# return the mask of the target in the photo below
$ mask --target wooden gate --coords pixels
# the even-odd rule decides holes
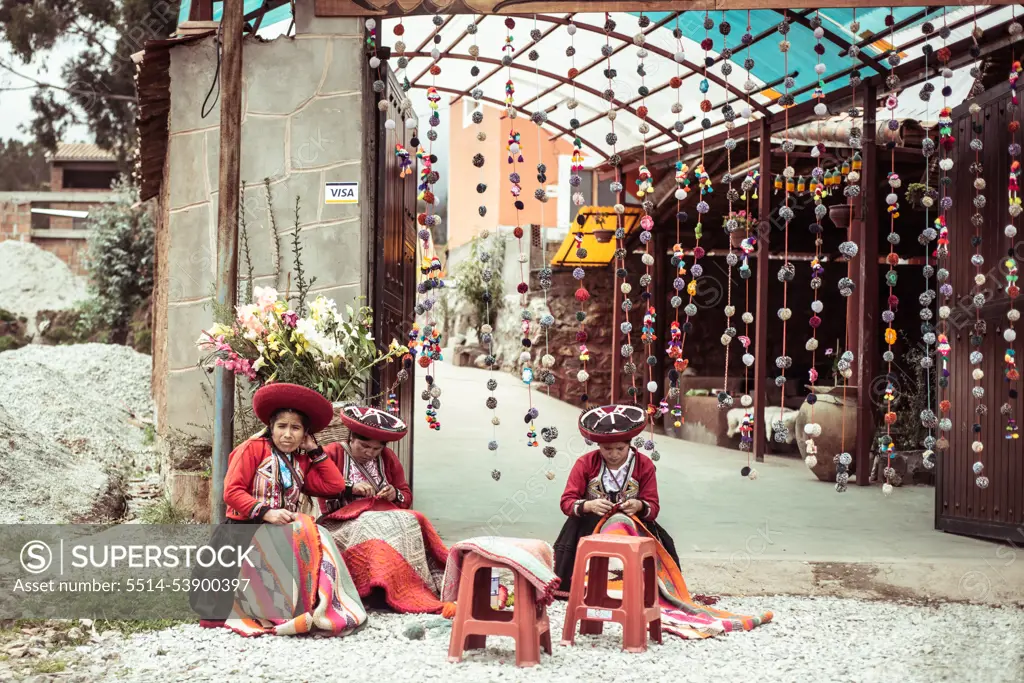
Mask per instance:
[[[1003,338],[1009,306],[1003,260],[1011,246],[1002,229],[1009,223],[1006,191],[1009,171],[1008,90],[999,86],[979,96],[975,101],[981,106],[983,151],[979,155],[987,187],[984,193],[988,202],[981,212],[985,221],[980,231],[987,302],[980,314],[988,329],[980,349],[984,357],[980,366],[970,365],[971,337],[978,310],[972,304],[976,268],[971,265],[975,189],[971,167],[976,155],[970,148],[971,119],[966,102],[953,110],[953,135],[957,137],[952,189],[954,204],[948,219],[950,230],[950,276],[955,302],[950,320],[950,397],[953,423],[949,449],[938,458],[934,523],[937,529],[962,534],[1024,543],[1024,439],[1005,439],[1006,416],[1000,415],[1000,408],[1008,399],[1009,384],[1004,380],[1003,359],[1007,345]],[[978,366],[984,373],[986,415],[976,416],[972,372]],[[980,459],[991,484],[985,490],[976,487],[972,464]],[[977,438],[985,445],[980,458],[972,450],[975,422],[982,426]],[[1022,425],[1022,397],[1009,402],[1018,425]],[[1013,241],[1014,257],[1024,263],[1024,245],[1019,234]],[[1017,382],[1014,386],[1024,395],[1024,384]],[[1015,343],[1020,358],[1021,338]],[[1024,306],[1024,300],[1018,299],[1017,308]],[[1019,229],[1024,221],[1017,219]]]
[[[368,98],[364,120],[376,122],[367,140],[367,159],[377,159],[369,178],[371,203],[371,247],[369,256],[370,294],[375,315],[374,335],[379,344],[386,345],[393,338],[404,344],[413,319],[416,291],[416,172],[403,179],[399,178],[399,164],[394,152],[396,141],[408,146],[412,133],[405,129],[404,117],[399,114],[404,94],[394,75],[388,71],[385,92],[378,97],[389,99],[395,127],[392,131],[385,128],[386,116],[379,111],[376,98]],[[409,425],[409,433],[401,442],[392,445],[404,468],[409,484],[413,486],[413,443],[415,396],[415,364],[409,369],[410,377],[397,390],[401,418]],[[394,383],[401,364],[396,362],[378,369],[374,374],[374,393],[384,392]],[[382,407],[387,399],[385,394],[380,400]]]

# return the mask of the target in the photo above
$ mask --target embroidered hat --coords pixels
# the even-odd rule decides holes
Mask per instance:
[[[609,405],[591,409],[583,413],[579,419],[579,429],[582,435],[590,441],[597,443],[627,442],[643,431],[647,423],[647,414],[645,410],[637,406],[627,405]]]
[[[329,425],[333,417],[333,408],[330,402],[315,390],[289,383],[271,383],[260,388],[253,397],[253,410],[260,421],[269,426],[270,421],[275,412],[282,409],[294,410],[306,416],[311,433],[319,433]]]
[[[345,426],[352,432],[365,438],[383,442],[395,441],[404,437],[408,430],[407,425],[399,418],[387,412],[375,408],[351,405],[341,409],[340,417]]]

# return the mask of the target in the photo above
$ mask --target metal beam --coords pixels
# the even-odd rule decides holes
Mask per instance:
[[[469,94],[475,88],[486,81],[505,67],[499,63],[499,66],[480,78],[472,84],[465,90],[461,92],[449,103],[453,105],[463,97]],[[557,29],[557,24],[553,23],[551,27],[543,32],[539,40],[535,41],[532,40],[520,48],[512,57],[514,66],[514,60],[520,55],[537,44],[555,30]],[[545,16],[544,20],[552,22],[555,18]],[[572,14],[566,14],[566,21],[575,15]]]
[[[597,153],[603,160],[608,160],[609,156],[599,147],[580,136],[575,136],[585,145]],[[483,95],[480,99],[506,109],[508,105],[503,102]],[[547,125],[571,135],[571,132],[553,121],[549,120],[543,125]],[[456,93],[460,92],[454,89],[438,86],[434,86],[439,92]],[[532,117],[532,113],[524,108],[516,105],[515,109],[529,117]],[[416,89],[426,89],[431,86],[420,85],[412,86]]]
[[[662,20],[650,26],[643,31],[644,36],[648,35],[655,30],[663,26],[670,21],[677,18],[683,12],[674,12]],[[602,57],[593,61],[578,72],[577,77],[581,76],[600,64],[605,64],[610,57]],[[522,104],[526,106],[555,90],[559,86],[555,85],[547,89]],[[624,49],[630,44],[624,43],[613,49],[611,57]]]
[[[533,74],[538,74],[567,85],[571,82],[564,77],[547,71],[532,68],[513,62],[508,68]],[[498,65],[498,68],[492,74],[505,67],[500,60],[489,58],[458,54],[448,55],[448,59],[471,61]],[[576,83],[577,88],[603,100],[605,95],[596,89],[581,83]],[[611,100],[613,104],[639,118],[639,116],[634,108],[616,98]],[[646,120],[665,134],[670,134],[669,130],[656,121],[648,119],[640,119]],[[407,58],[429,56],[429,53],[407,53]],[[459,95],[451,100],[451,104],[455,104],[466,92],[455,91]]]
[[[828,39],[832,43],[844,48],[848,53],[851,43],[832,31],[822,22],[821,26],[824,38]],[[872,68],[877,72],[884,75],[888,75],[888,70],[884,67],[874,58],[862,51],[858,53],[857,57],[863,63]],[[793,20],[812,31],[814,30],[811,26],[810,20],[804,16],[793,14]],[[785,17],[789,16],[787,11],[783,10],[775,10]]]
[[[237,302],[238,239],[242,91],[242,65],[244,14],[244,0],[225,0],[221,26],[222,35],[221,76],[221,105],[218,200],[216,300],[219,307],[233,310]],[[223,523],[225,514],[224,483],[227,472],[228,457],[234,446],[235,390],[234,374],[218,366],[215,370],[215,416],[213,432],[211,522],[216,524]]]

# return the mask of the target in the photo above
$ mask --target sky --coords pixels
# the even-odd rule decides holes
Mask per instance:
[[[33,118],[30,101],[32,95],[36,90],[32,82],[14,75],[5,69],[0,68],[0,111],[4,112],[0,118],[0,139],[11,139],[28,140],[30,136],[21,130],[21,126],[28,126]],[[3,40],[0,44],[0,60],[9,65],[19,72],[40,80],[58,85],[65,85],[60,76],[61,68],[68,58],[75,54],[76,46],[73,42],[63,41],[43,58],[38,57],[30,64],[23,64],[19,58],[12,56],[10,46]],[[65,138],[69,142],[92,142],[92,138],[86,126],[74,126]],[[19,88],[31,85],[29,89],[9,91],[5,88]]]

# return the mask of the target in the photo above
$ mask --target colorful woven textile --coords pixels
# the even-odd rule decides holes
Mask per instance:
[[[382,589],[387,605],[399,613],[442,613],[443,605],[438,596],[449,552],[428,519],[419,512],[400,509],[390,503],[368,499],[364,502],[358,501],[321,518],[321,522],[329,531],[340,549],[359,595],[366,598],[374,589]]]
[[[657,567],[663,630],[686,639],[700,639],[734,631],[747,631],[771,621],[774,616],[770,611],[758,617],[742,616],[696,603],[691,597],[679,568],[659,542],[658,545]],[[598,524],[595,533],[653,537],[641,523],[626,515],[617,513],[612,515]],[[610,589],[617,584],[621,587],[621,582],[608,581]]]
[[[547,604],[553,600],[553,592],[560,581],[553,570],[553,549],[549,544],[539,540],[488,536],[473,538],[461,541],[452,546],[445,572],[444,583],[441,598],[443,602],[453,602],[457,598],[463,558],[464,553],[471,552],[477,553],[490,560],[504,563],[525,576],[536,588],[537,602]]]
[[[277,532],[268,524],[262,525],[253,537],[254,550],[247,556],[254,566],[244,566],[238,577],[249,582],[246,587],[237,591],[231,615],[224,621],[201,621],[202,627],[226,627],[244,636],[291,635],[321,631],[337,636],[347,635],[366,622],[367,615],[343,560],[329,534],[306,515],[300,515],[289,534]]]

